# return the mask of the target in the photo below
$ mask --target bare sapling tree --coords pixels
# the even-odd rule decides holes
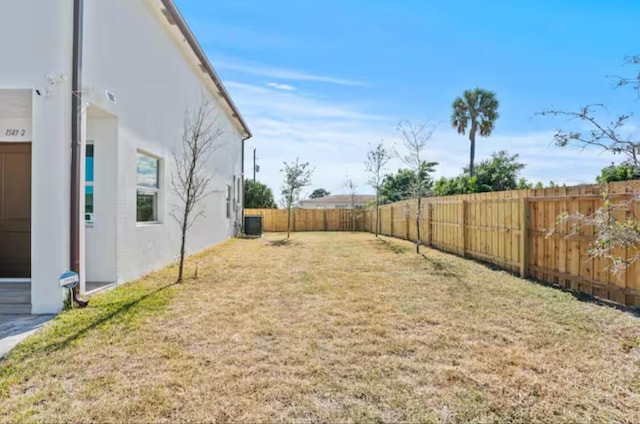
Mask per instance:
[[[357,192],[357,186],[352,179],[348,178],[347,179],[344,184],[344,186],[347,191],[349,195],[350,203],[351,230],[356,232],[357,228],[357,222],[359,218],[359,212],[357,206],[356,200]]]
[[[390,153],[385,149],[384,144],[381,142],[367,153],[367,159],[365,163],[365,169],[369,176],[367,183],[375,190],[375,210],[376,214],[375,219],[375,236],[378,237],[380,228],[379,209],[381,201],[380,196],[380,188],[383,180],[386,167],[391,158]]]
[[[556,145],[560,147],[573,146],[583,149],[594,147],[624,157],[624,162],[633,167],[635,176],[640,178],[640,136],[634,123],[628,125],[633,113],[617,115],[610,119],[607,107],[603,104],[589,104],[576,111],[567,111],[552,109],[541,111],[537,115],[545,116],[562,117],[577,121],[579,125],[573,130],[558,130],[553,137]],[[640,73],[632,78],[615,76],[617,87],[629,86],[640,95]],[[640,55],[626,58],[627,64],[634,65],[640,65]]]
[[[284,175],[285,178],[282,187],[282,194],[284,199],[284,203],[287,209],[287,238],[290,239],[291,225],[291,209],[299,200],[302,188],[303,188],[311,184],[311,177],[313,170],[309,166],[309,162],[300,163],[298,158],[296,158],[295,162],[288,163],[284,161],[284,168],[280,170]]]
[[[625,162],[633,166],[636,171],[640,170],[640,161],[638,157],[640,150],[640,137],[632,131],[627,131],[623,128],[630,118],[631,114],[622,114],[609,121],[603,119],[598,112],[607,111],[604,104],[591,104],[583,107],[577,111],[544,110],[540,115],[561,116],[571,119],[576,119],[590,126],[587,131],[572,131],[558,130],[554,135],[554,141],[558,147],[574,146],[582,148],[595,147],[625,157]]]
[[[212,192],[210,188],[213,176],[206,170],[206,164],[211,155],[218,147],[219,140],[224,133],[221,120],[215,107],[215,103],[205,94],[203,94],[198,105],[187,109],[184,119],[182,139],[179,148],[173,150],[172,154],[175,166],[175,170],[171,180],[171,186],[179,201],[171,215],[180,226],[181,232],[180,258],[177,282],[182,282],[183,276],[187,233],[198,218],[204,216],[204,211],[201,207],[202,201]]]
[[[589,258],[603,258],[611,263],[610,269],[613,275],[619,275],[640,259],[640,221],[636,213],[640,208],[640,194],[636,192],[625,193],[626,200],[613,201],[612,196],[604,189],[602,195],[603,204],[590,215],[586,215],[579,212],[573,212],[565,211],[557,217],[556,226],[548,231],[547,236],[551,236],[567,223],[569,227],[568,232],[564,235],[568,238],[579,236],[581,229],[588,227],[592,228],[595,236],[588,251]]]
[[[397,155],[403,163],[413,171],[415,175],[410,184],[408,190],[410,199],[416,199],[415,204],[411,201],[407,202],[407,212],[415,221],[417,233],[416,242],[416,253],[420,253],[421,237],[420,225],[422,217],[422,199],[428,195],[432,181],[429,175],[437,164],[437,162],[427,162],[423,159],[425,155],[424,151],[431,139],[437,127],[437,124],[426,122],[418,124],[414,124],[408,121],[401,121],[396,128],[400,136],[400,140],[402,149],[402,153],[396,150]]]
[[[628,76],[612,76],[616,81],[616,85],[619,87],[627,86],[631,86],[632,89],[636,91],[640,97],[640,72],[635,75],[630,77]],[[625,56],[625,64],[628,65],[636,66],[640,65],[640,55]]]
[[[613,201],[606,188],[602,192],[602,205],[589,215],[578,212],[565,211],[557,217],[557,226],[550,230],[550,234],[556,232],[559,226],[570,225],[569,237],[576,236],[584,226],[593,228],[595,238],[591,245],[588,253],[590,258],[603,258],[611,262],[611,270],[614,275],[621,273],[640,259],[640,224],[636,212],[640,206],[640,195],[633,190],[627,189],[627,200]],[[593,147],[624,157],[624,163],[632,169],[630,177],[640,178],[640,134],[634,124],[628,125],[632,114],[620,114],[611,119],[606,116],[607,108],[601,104],[593,104],[582,107],[579,111],[546,110],[538,114],[543,116],[547,115],[572,119],[578,121],[579,126],[574,130],[558,130],[554,136],[556,144],[561,147],[574,146],[584,149]],[[640,73],[630,77],[613,76],[618,87],[630,86],[640,97]],[[626,58],[627,65],[640,66],[640,54]]]

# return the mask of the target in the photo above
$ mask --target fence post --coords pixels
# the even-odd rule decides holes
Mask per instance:
[[[426,207],[426,224],[427,238],[426,236],[427,242],[427,246],[431,247],[432,245],[432,227],[431,223],[432,219],[432,204],[431,202],[427,202]]]
[[[409,200],[405,206],[405,238],[406,240],[410,240],[410,231],[411,219],[410,215],[411,215],[409,211],[411,210],[410,202],[413,200]]]
[[[520,273],[521,278],[527,278],[527,273],[529,261],[529,198],[522,198],[520,202]]]
[[[390,236],[393,236],[394,234],[394,207],[392,204],[390,207]]]
[[[324,230],[325,232],[328,231],[327,214],[327,210],[325,209],[323,209],[323,218]]]
[[[465,257],[466,255],[466,203],[465,199],[460,201],[459,211],[460,233],[460,243],[462,256]]]

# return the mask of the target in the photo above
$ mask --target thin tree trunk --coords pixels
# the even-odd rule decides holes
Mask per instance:
[[[379,232],[379,198],[377,193],[376,196],[376,214],[375,231],[375,235],[377,239]]]
[[[190,165],[189,172],[188,183],[186,189],[187,194],[186,195],[185,207],[183,216],[181,240],[180,259],[178,282],[183,281],[183,274],[185,254],[186,236],[189,224],[188,222],[190,210],[192,205],[192,195],[194,175],[197,163],[197,158],[196,153],[193,153],[193,157]]]
[[[186,238],[188,226],[189,210],[191,205],[189,199],[185,203],[185,207],[181,229],[182,234],[181,235],[180,261],[179,266],[179,272],[177,282],[181,282],[183,279],[184,262],[185,256]]]
[[[180,257],[179,272],[177,282],[181,282],[183,279],[184,260],[185,256],[186,235],[187,229],[186,230],[187,217],[185,213],[182,229],[181,245],[180,252]]]
[[[291,208],[289,205],[288,209],[287,226],[287,237],[289,240],[290,236],[290,222],[291,212]]]
[[[474,176],[474,169],[475,147],[475,140],[476,130],[475,126],[473,126],[470,132],[470,144],[471,142],[470,149],[470,166],[469,168],[470,172],[470,176]]]
[[[420,233],[420,228],[421,208],[421,197],[418,197],[417,211],[416,218],[417,232],[416,249],[416,253],[419,254],[420,252],[420,246],[421,242]]]

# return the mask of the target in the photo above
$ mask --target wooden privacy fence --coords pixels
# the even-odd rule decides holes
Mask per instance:
[[[604,259],[590,259],[588,253],[593,237],[593,228],[584,227],[575,235],[570,235],[570,224],[556,225],[557,218],[562,212],[592,214],[602,203],[602,187],[598,185],[472,194],[422,199],[420,227],[421,242],[430,247],[487,262],[527,278],[533,278],[630,306],[640,306],[640,265],[634,264],[618,276],[610,272],[610,263]],[[349,210],[296,210],[296,231],[345,231],[360,230],[375,232],[375,209],[369,209],[356,217],[355,227]],[[417,239],[416,223],[417,199],[380,206],[379,232],[384,235],[413,241]],[[286,231],[286,211],[276,210],[247,211],[246,214],[258,213],[264,215],[264,231]],[[607,189],[614,201],[630,197],[634,191],[640,190],[640,181],[610,183]],[[634,254],[630,248],[628,253],[621,249],[617,254],[630,256]],[[553,235],[548,235],[549,229],[556,227]]]
[[[366,211],[362,209],[351,210],[349,209],[292,209],[291,218],[291,231],[365,231],[364,222],[364,215]],[[263,230],[267,232],[287,232],[287,209],[245,209],[245,216],[255,215],[259,215],[263,217]]]
[[[590,215],[602,204],[602,187],[597,185],[485,193],[423,199],[421,214],[421,242],[426,245],[463,256],[478,259],[527,277],[533,278],[631,306],[640,306],[640,266],[635,263],[619,276],[610,273],[610,262],[604,259],[590,259],[588,253],[593,237],[593,228],[584,227],[575,235],[570,235],[570,224],[556,225],[558,215],[565,211]],[[380,207],[380,234],[416,241],[417,236],[415,215],[417,200],[409,200]],[[640,181],[610,183],[607,189],[614,201],[630,197],[634,191],[640,190]],[[376,210],[368,210],[365,219],[365,229],[374,233]],[[628,253],[621,249],[617,254],[630,256],[636,253],[630,249]],[[552,235],[547,234],[552,227],[556,229]]]

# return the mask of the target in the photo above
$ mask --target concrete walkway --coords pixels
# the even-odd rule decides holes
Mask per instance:
[[[19,343],[35,332],[54,317],[54,315],[0,315],[0,359]]]

